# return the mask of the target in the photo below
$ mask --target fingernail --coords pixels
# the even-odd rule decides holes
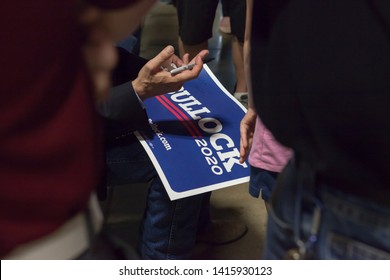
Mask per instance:
[[[166,47],[165,50],[168,54],[173,54],[174,53],[174,49],[173,46],[170,45]]]

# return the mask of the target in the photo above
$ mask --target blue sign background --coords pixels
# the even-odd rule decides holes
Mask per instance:
[[[145,103],[146,108],[152,128],[155,132],[154,137],[141,142],[151,158],[171,198],[174,199],[240,183],[249,181],[249,164],[238,165],[238,155],[230,160],[237,163],[232,165],[231,172],[227,172],[224,163],[228,160],[225,156],[220,157],[218,153],[227,153],[231,156],[238,154],[240,137],[239,124],[245,113],[245,108],[225,90],[206,65],[197,79],[187,82],[184,86],[184,90],[202,104],[189,105],[194,100],[188,100],[188,95],[174,95],[183,91],[148,99]],[[219,135],[223,134],[226,138],[217,140],[217,145],[224,148],[218,152],[210,143],[210,137],[213,133],[206,132],[199,125],[199,120],[194,120],[187,111],[196,110],[207,107],[210,112],[199,113],[199,117],[206,122],[206,128],[216,127],[214,121],[206,121],[205,118],[212,118],[217,120],[223,125]],[[179,102],[175,102],[174,96],[184,104],[188,104],[187,110],[180,107]],[[231,138],[234,143],[234,147],[226,147]]]

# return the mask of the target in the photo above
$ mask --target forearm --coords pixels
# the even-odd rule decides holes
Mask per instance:
[[[121,84],[112,88],[106,101],[98,106],[99,111],[105,120],[105,134],[107,140],[113,139],[112,140],[137,130],[144,130],[148,128],[148,120],[146,112],[137,97],[132,87],[131,82],[126,82],[128,83]]]
[[[144,110],[133,89],[131,82],[126,82],[128,83],[121,84],[112,88],[105,102],[98,105],[99,112],[104,118],[112,120],[124,120],[128,119],[130,120],[135,118],[139,115],[145,116]]]

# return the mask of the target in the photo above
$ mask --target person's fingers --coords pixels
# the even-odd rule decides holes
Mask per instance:
[[[185,64],[184,60],[180,59],[178,56],[174,55],[173,55],[171,59],[171,61],[166,61],[162,66],[168,70],[172,70]]]
[[[240,139],[240,157],[239,162],[241,163],[245,162],[246,159],[248,155],[248,150],[247,146],[244,142],[245,140],[241,138]]]
[[[203,61],[208,54],[208,50],[204,50],[200,52],[199,53],[190,63],[194,63],[195,64],[191,70],[186,70],[174,76],[177,81],[186,81],[194,79],[198,77],[203,68]]]
[[[188,64],[190,60],[189,61],[190,57],[189,53],[187,53],[183,56],[183,60],[184,64]]]
[[[245,131],[241,134],[240,141],[240,146],[241,146],[245,149],[247,149],[248,145],[248,140],[246,132]]]
[[[241,123],[240,128],[240,163],[243,163],[245,160],[247,156],[248,150],[248,134],[247,136],[248,131],[245,125]]]
[[[204,50],[200,52],[199,53],[193,60],[195,63],[195,65],[192,70],[197,73],[197,75],[199,74],[203,67],[203,62],[204,60],[207,56],[209,52],[207,51],[209,50]]]
[[[199,52],[198,55],[194,57],[193,61],[195,61],[195,63],[199,62],[199,59],[203,62],[207,56],[208,56],[209,52],[208,50],[203,50]]]
[[[166,63],[170,63],[173,55],[174,55],[174,47],[170,45],[166,46],[161,52],[147,63],[148,67],[151,69],[156,69],[160,70],[160,67],[164,65],[166,65]]]
[[[183,55],[182,59],[181,59],[175,55],[174,57],[173,55],[172,62],[178,67],[189,64],[189,54],[187,53]]]

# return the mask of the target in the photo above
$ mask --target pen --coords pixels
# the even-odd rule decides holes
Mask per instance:
[[[174,75],[175,75],[184,71],[185,70],[191,70],[195,65],[195,63],[189,63],[191,64],[184,65],[171,70],[170,71],[171,74]],[[215,59],[213,58],[209,58],[205,60],[204,59],[203,63],[207,63]]]

